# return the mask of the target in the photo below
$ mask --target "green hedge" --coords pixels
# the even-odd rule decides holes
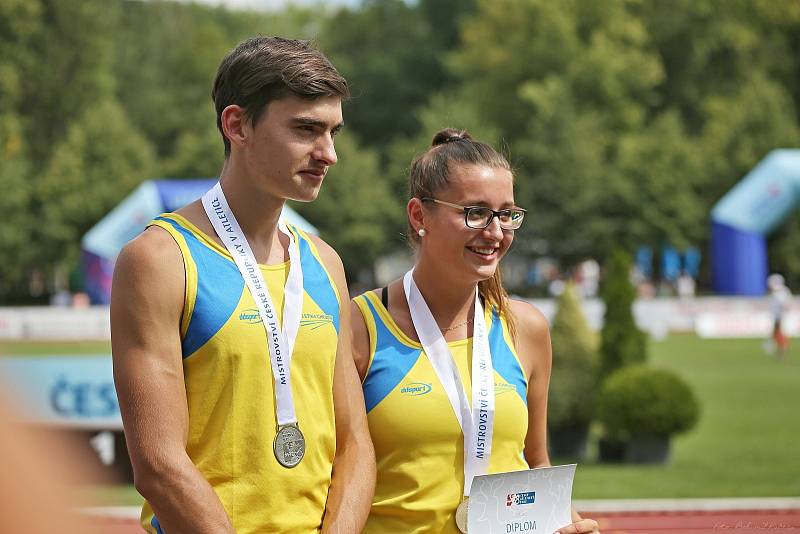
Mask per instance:
[[[605,381],[599,394],[597,406],[597,420],[601,422],[608,437],[619,440],[626,440],[634,436],[667,436],[689,430],[696,424],[699,416],[699,405],[694,393],[681,378],[669,371],[650,368],[643,365],[635,365],[618,370]]]

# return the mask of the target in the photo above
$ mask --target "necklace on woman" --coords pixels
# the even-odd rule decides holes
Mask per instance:
[[[443,333],[445,333],[454,330],[463,326],[471,324],[473,322],[473,318],[470,318],[465,321],[448,327],[443,328],[439,328],[439,330]]]

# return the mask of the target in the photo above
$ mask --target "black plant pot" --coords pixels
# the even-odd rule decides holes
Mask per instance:
[[[559,458],[585,459],[587,455],[587,445],[588,441],[589,423],[559,428],[550,430],[549,437],[550,451],[552,457]]]
[[[633,463],[647,463],[666,464],[669,458],[670,444],[670,436],[635,436],[626,444],[624,462]]]
[[[602,463],[621,463],[625,460],[626,446],[626,442],[607,438],[601,438],[598,442],[598,460]]]

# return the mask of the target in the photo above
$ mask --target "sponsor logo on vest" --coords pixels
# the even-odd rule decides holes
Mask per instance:
[[[427,383],[422,383],[417,382],[413,383],[410,383],[401,388],[400,392],[405,395],[412,396],[418,396],[427,394],[432,391],[432,385]]]
[[[333,324],[333,316],[328,314],[322,314],[304,313],[301,317],[300,327],[310,327],[311,330],[315,330],[327,324]],[[249,324],[261,324],[262,322],[261,318],[257,309],[251,308],[242,311],[239,315],[239,320]]]
[[[304,313],[301,318],[300,327],[310,327],[311,330],[315,330],[327,324],[333,324],[333,316],[328,314],[320,314]]]
[[[258,309],[252,308],[254,309],[247,309],[242,311],[239,316],[240,321],[245,322],[249,324],[258,324],[262,323],[261,317],[260,317]]]
[[[516,385],[507,383],[495,383],[495,396],[498,396],[504,393],[511,392],[516,392]]]

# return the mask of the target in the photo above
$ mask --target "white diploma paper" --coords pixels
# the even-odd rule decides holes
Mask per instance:
[[[571,503],[572,487],[576,464],[562,465],[513,472],[476,476],[473,481],[470,494],[467,523],[469,534],[500,534],[537,533],[552,534],[555,530],[571,523]]]

